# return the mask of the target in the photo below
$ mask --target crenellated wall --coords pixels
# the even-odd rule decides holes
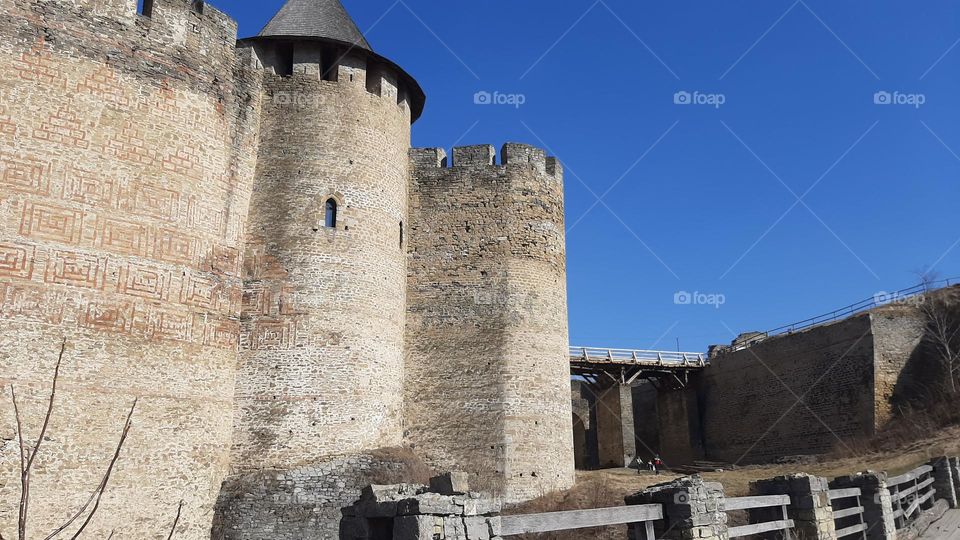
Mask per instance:
[[[567,332],[562,170],[559,163],[539,149],[510,143],[502,149],[502,165],[496,165],[492,146],[454,148],[452,167],[447,167],[445,151],[437,149],[412,150],[411,230],[406,347],[405,430],[408,442],[437,469],[457,468],[472,473],[474,486],[503,492],[508,500],[521,500],[572,485],[574,469]]]
[[[208,538],[213,504],[229,465],[236,354],[241,296],[241,253],[255,157],[249,151],[259,124],[258,76],[236,64],[236,24],[209,5],[197,14],[186,0],[157,0],[152,19],[136,14],[136,0],[0,0],[0,386],[0,502],[0,534],[15,538],[18,456],[8,384],[16,385],[28,440],[38,435],[60,343],[66,339],[67,348],[48,437],[38,457],[31,491],[30,538],[43,536],[77,510],[96,487],[118,441],[126,412],[135,398],[140,397],[129,439],[95,518],[85,532],[90,537],[124,539],[166,538],[181,498],[185,503],[177,538]]]

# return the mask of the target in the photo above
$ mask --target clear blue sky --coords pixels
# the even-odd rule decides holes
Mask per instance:
[[[413,0],[345,0],[345,4],[377,51],[405,67],[423,85],[428,97],[426,112],[413,130],[415,146],[526,142],[548,147],[567,167],[566,187],[571,341],[578,345],[649,348],[700,350],[742,331],[768,329],[915,283],[914,270],[931,265],[945,277],[960,276],[960,10],[949,0],[859,2],[768,0],[689,2],[486,0],[471,3]],[[283,2],[218,0],[213,3],[239,20],[242,36],[255,34]],[[524,95],[523,106],[474,104],[478,91]],[[725,295],[722,306],[676,304],[678,291]],[[682,91],[719,105],[675,105],[675,94]],[[905,104],[876,105],[875,93],[883,91]]]

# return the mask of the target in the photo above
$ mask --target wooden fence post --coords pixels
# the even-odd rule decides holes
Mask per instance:
[[[728,540],[727,518],[724,508],[724,492],[721,484],[705,482],[698,475],[679,479],[672,482],[651,487],[625,499],[627,505],[662,504],[664,519],[655,522],[655,532],[657,540],[685,540],[693,538],[701,540]],[[642,540],[646,538],[647,531],[642,524],[631,528],[630,533],[630,540]]]

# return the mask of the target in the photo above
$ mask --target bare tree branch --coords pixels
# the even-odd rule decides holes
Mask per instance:
[[[167,540],[171,540],[173,537],[181,517],[182,511],[185,501],[181,500],[178,506],[176,517]]]
[[[18,538],[22,539],[25,538],[26,527],[25,514],[24,510],[27,505],[27,495],[29,492],[29,481],[25,473],[25,469],[27,461],[22,426],[22,421],[17,401],[15,389],[12,384],[10,388],[16,423],[19,446],[20,456],[21,495],[18,510]]]
[[[30,494],[30,479],[32,468],[46,435],[51,420],[55,402],[56,392],[60,369],[66,348],[66,339],[63,339],[54,372],[52,387],[43,424],[36,443],[29,452],[25,450],[21,416],[19,410],[13,385],[11,385],[11,393],[17,425],[18,438],[20,447],[21,491],[18,520],[18,539],[26,540],[27,522]]]
[[[132,427],[132,418],[137,406],[139,398],[134,400],[129,412],[116,449],[105,474],[101,482],[95,502],[93,507],[83,523],[77,531],[71,538],[71,540],[76,540],[82,533],[92,520],[98,510],[103,495],[105,491],[114,468],[119,458],[124,445]]]

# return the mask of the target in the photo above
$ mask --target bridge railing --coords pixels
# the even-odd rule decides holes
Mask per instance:
[[[601,348],[589,347],[570,347],[569,354],[572,360],[594,363],[608,363],[679,367],[704,367],[709,363],[704,353],[683,352]]]

